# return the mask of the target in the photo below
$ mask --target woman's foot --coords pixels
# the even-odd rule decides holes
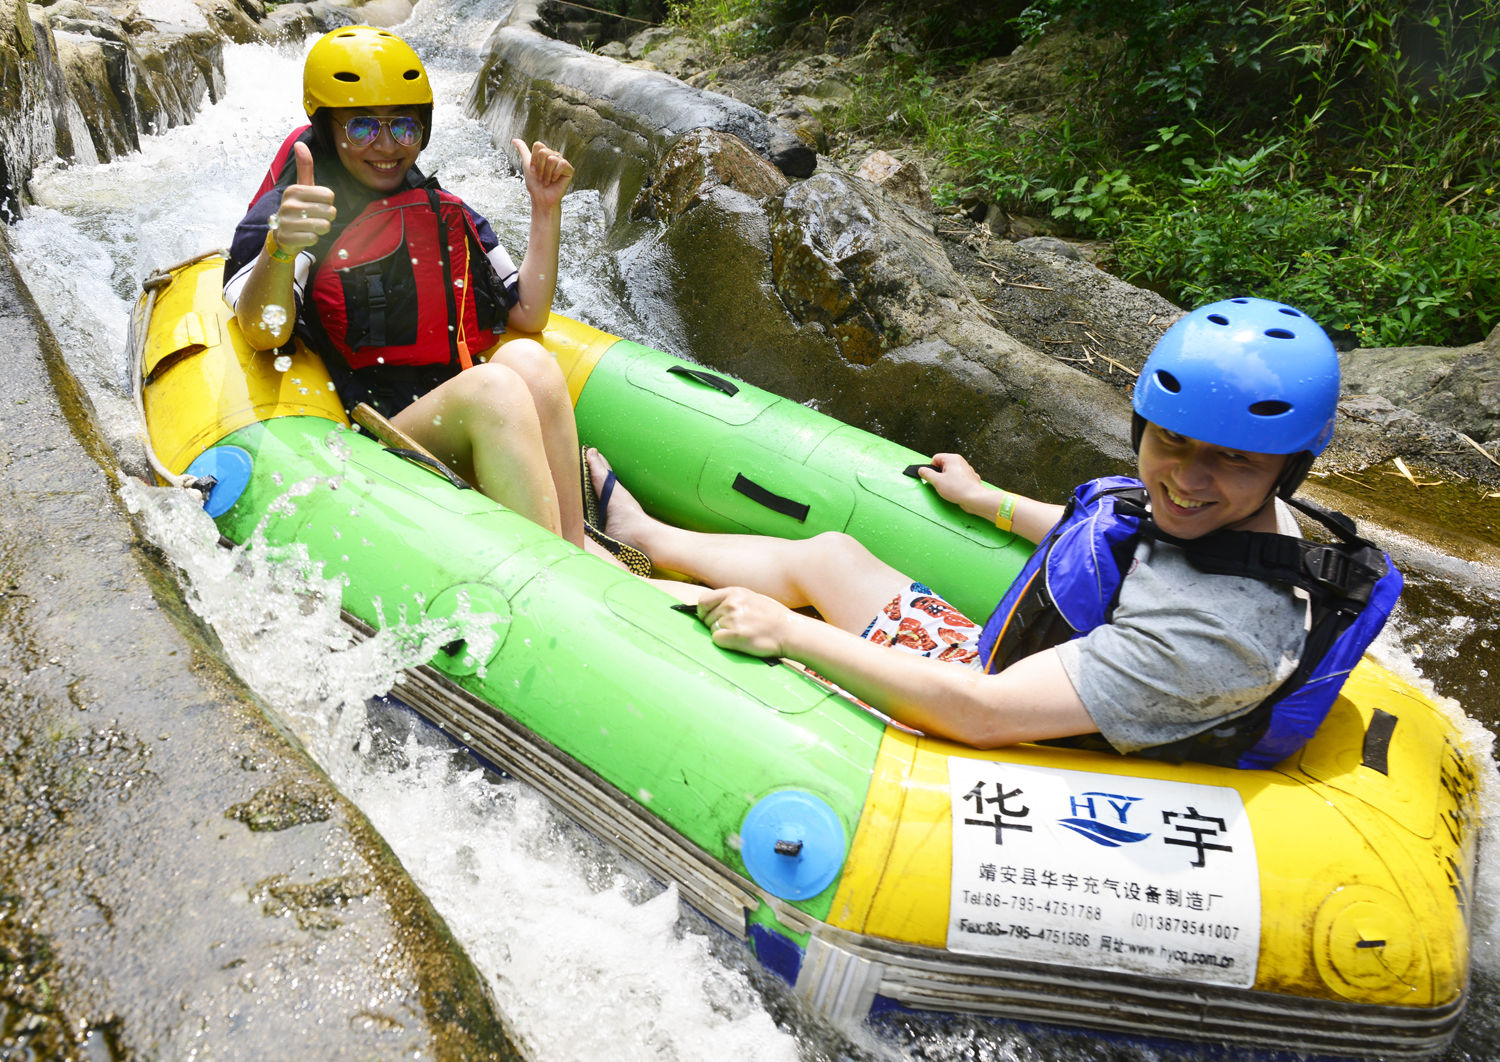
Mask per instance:
[[[659,523],[649,516],[613,473],[608,462],[596,448],[588,447],[585,455],[591,480],[598,497],[602,522],[601,530],[610,537],[650,553],[644,543],[649,539],[653,528]]]

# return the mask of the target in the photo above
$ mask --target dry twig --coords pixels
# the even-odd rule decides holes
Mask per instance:
[[[1024,283],[1012,280],[1007,280],[1000,278],[992,273],[992,277],[999,286],[1004,287],[1008,286],[1032,290],[1051,291],[1055,291],[1055,288],[1042,285]]]
[[[1463,432],[1457,432],[1460,438],[1462,439],[1487,459],[1496,465],[1500,465],[1500,460],[1498,460],[1473,439]]]
[[[1404,478],[1413,486],[1419,488],[1425,486],[1442,485],[1442,480],[1418,481],[1400,456],[1396,456],[1392,459],[1399,473],[1399,478]],[[1385,475],[1396,475],[1390,472]]]

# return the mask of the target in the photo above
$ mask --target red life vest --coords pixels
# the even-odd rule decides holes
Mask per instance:
[[[471,367],[473,354],[488,349],[503,330],[513,300],[491,267],[472,219],[461,201],[431,180],[372,202],[346,226],[318,262],[306,294],[325,353],[336,352],[355,370],[381,365],[429,365],[450,362],[463,369]],[[303,125],[284,138],[250,206],[281,183],[294,164],[293,145],[310,139],[310,125]]]
[[[342,232],[318,263],[307,294],[327,343],[356,371],[376,365],[428,365],[452,361],[465,370],[473,365],[472,354],[488,349],[502,330],[509,306],[462,200],[430,183],[371,202]]]

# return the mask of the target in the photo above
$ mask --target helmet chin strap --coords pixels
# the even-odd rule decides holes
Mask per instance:
[[[1288,456],[1282,471],[1276,482],[1273,493],[1284,499],[1289,499],[1303,483],[1315,459],[1315,455],[1305,450]]]

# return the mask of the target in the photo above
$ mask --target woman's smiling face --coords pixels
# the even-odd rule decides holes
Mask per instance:
[[[1154,521],[1166,534],[1190,540],[1220,529],[1276,531],[1276,520],[1270,498],[1287,459],[1286,455],[1238,451],[1186,437],[1149,423],[1143,433],[1138,460],[1138,473],[1150,493]]]
[[[400,189],[407,172],[415,163],[421,149],[421,137],[412,145],[403,145],[394,138],[388,123],[382,123],[375,139],[361,147],[351,142],[344,129],[345,124],[353,118],[364,115],[386,118],[398,116],[418,117],[417,108],[397,106],[331,109],[332,134],[339,157],[348,172],[359,182],[381,194],[389,194]]]

